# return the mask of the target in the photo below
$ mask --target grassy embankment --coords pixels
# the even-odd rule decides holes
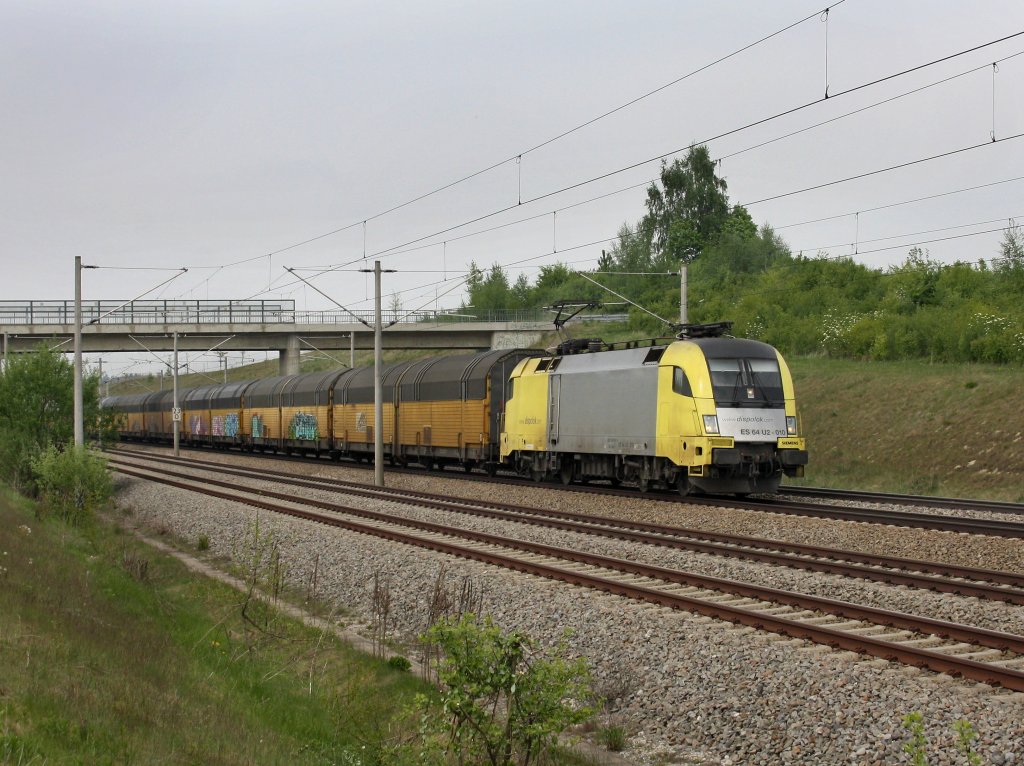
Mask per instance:
[[[242,595],[226,586],[188,572],[178,561],[155,553],[111,525],[98,524],[84,531],[35,517],[33,505],[0,487],[0,728],[0,764],[113,763],[293,764],[365,763],[383,739],[416,726],[401,715],[424,684],[410,674],[396,671],[332,638],[280,617],[276,611],[252,601],[242,616]]]
[[[808,439],[811,462],[804,483],[860,489],[1024,501],[1024,376],[1019,368],[987,365],[931,364],[924,362],[859,362],[814,358],[788,359],[795,379],[803,428]]]
[[[356,650],[343,641],[284,617],[277,609],[217,581],[190,572],[178,560],[153,550],[107,519],[76,529],[52,518],[37,519],[34,504],[0,487],[0,764],[289,764],[379,766],[421,762],[416,754],[420,716],[416,695],[435,696],[432,687],[416,676]],[[241,561],[263,560],[252,569],[263,592],[276,591],[273,581],[280,572],[267,562],[266,541],[254,533],[253,539],[239,544]],[[592,766],[596,761],[566,749],[539,760],[539,766]],[[306,602],[309,594],[282,590],[281,597],[293,603]],[[305,605],[317,613],[326,609],[314,601]]]
[[[801,416],[811,455],[805,484],[859,489],[1024,501],[1024,375],[1019,368],[993,365],[936,364],[920,361],[894,362],[863,362],[808,357],[788,359],[795,379]],[[572,327],[574,337],[601,337],[610,342],[632,338],[636,335],[620,326],[594,324]],[[277,374],[277,360],[229,370],[229,380],[248,380]],[[302,360],[304,373],[338,366],[333,361],[311,355]],[[211,384],[207,376],[182,376],[181,387]],[[393,363],[417,355],[411,352],[388,352],[385,363]],[[114,393],[134,393],[144,390],[138,380],[121,388]],[[356,364],[372,364],[372,355],[359,353]],[[550,335],[537,345],[548,346],[558,341]],[[347,361],[347,354],[335,355]]]

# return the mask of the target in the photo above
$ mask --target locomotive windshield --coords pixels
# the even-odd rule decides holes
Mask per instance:
[[[707,361],[710,373],[715,401],[720,406],[742,406],[751,407],[784,406],[784,398],[781,375],[778,363],[775,359],[755,358],[709,358]]]

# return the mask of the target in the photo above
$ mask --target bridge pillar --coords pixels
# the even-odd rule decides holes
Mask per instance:
[[[300,343],[297,335],[289,335],[287,338],[287,346],[279,351],[279,375],[294,375],[300,373]]]

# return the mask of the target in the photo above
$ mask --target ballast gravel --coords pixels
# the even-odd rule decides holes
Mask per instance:
[[[498,625],[517,628],[548,644],[557,641],[568,627],[570,648],[589,659],[600,690],[609,700],[610,714],[628,726],[634,758],[647,762],[729,764],[889,764],[910,762],[902,747],[907,738],[900,721],[908,712],[921,711],[931,743],[930,764],[957,764],[952,724],[968,718],[980,732],[979,753],[991,765],[1024,764],[1024,696],[727,624],[394,543],[284,517],[142,480],[120,477],[119,503],[131,510],[134,523],[166,531],[192,545],[205,534],[213,557],[239,557],[251,543],[257,517],[262,534],[273,534],[294,587],[306,590],[316,568],[317,597],[347,608],[368,621],[375,578],[390,585],[393,635],[408,642],[426,627],[428,607],[440,577],[454,601],[469,587]],[[964,607],[970,621],[991,620],[994,625],[1021,625],[1021,608],[971,603]],[[436,477],[415,478],[416,489],[469,496],[471,488],[494,497],[494,487],[458,485]],[[908,553],[921,529],[910,535],[892,535],[883,550],[891,554],[951,560],[949,556]],[[971,565],[1004,568],[995,562],[1019,558],[1019,552],[967,552],[985,562]],[[308,472],[366,481],[367,473],[313,464]],[[563,510],[568,502],[592,503],[606,500],[551,491],[548,502]],[[516,497],[502,486],[502,500],[543,506],[538,497]],[[699,557],[658,549],[657,556],[683,556],[690,567]],[[301,463],[273,463],[274,469],[301,472]],[[733,513],[704,509],[721,524]],[[942,596],[917,594],[936,601],[927,608],[941,609]],[[703,527],[690,515],[674,524]],[[818,520],[799,519],[799,526],[820,527]],[[857,582],[868,598],[876,585]],[[845,536],[835,547],[858,548]],[[814,575],[807,582],[836,580],[851,581]],[[395,503],[377,503],[378,510],[394,510]],[[780,570],[786,577],[799,577],[808,573]],[[761,526],[754,534],[779,537]],[[404,476],[388,480],[391,485],[406,484]],[[881,589],[905,597],[905,589]],[[826,533],[805,533],[800,542]],[[553,537],[548,529],[539,533],[550,543]],[[946,545],[930,543],[928,548],[937,552]],[[620,505],[608,515],[626,515]],[[625,544],[602,540],[612,549]],[[794,526],[788,539],[801,538]]]

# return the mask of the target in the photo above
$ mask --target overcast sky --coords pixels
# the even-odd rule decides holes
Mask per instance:
[[[367,256],[515,205],[515,209],[426,240],[432,246],[386,257],[385,296],[397,291],[404,308],[459,306],[465,292],[451,289],[472,259],[482,266],[526,262],[531,280],[540,264],[561,261],[589,269],[620,227],[643,215],[643,187],[568,207],[655,178],[656,161],[541,200],[518,204],[819,99],[827,86],[834,99],[712,142],[733,203],[745,203],[990,141],[993,126],[993,62],[1024,51],[1024,35],[845,96],[841,91],[1024,30],[1024,4],[1018,0],[970,2],[850,0],[833,5],[826,23],[816,14],[826,3],[537,1],[500,2],[117,2],[0,0],[0,300],[73,298],[73,257],[101,266],[193,267],[151,298],[295,298],[298,309],[332,308],[328,301],[290,278],[282,269],[354,262]],[[871,213],[868,208],[1024,176],[1023,137],[850,182],[750,205],[755,221],[776,226],[794,251],[852,253],[855,238],[860,261],[879,268],[901,261],[915,242],[998,228],[1010,217],[1024,218],[1024,179]],[[1024,55],[1000,63],[995,78],[995,138],[1024,133],[1024,61]],[[169,272],[86,271],[83,291],[87,299],[128,299],[167,278]],[[526,150],[810,15],[813,19],[535,151]],[[359,273],[341,271],[315,279],[317,286],[351,309],[369,309],[373,286]],[[995,233],[921,245],[942,262],[996,257],[1000,235]],[[981,66],[978,71],[732,157],[738,151]],[[379,217],[380,212],[520,153],[524,156],[429,198]],[[477,236],[465,234],[543,213],[535,220]],[[351,224],[351,229],[276,252]],[[221,270],[209,268],[245,259],[256,260]],[[845,214],[815,225],[790,225]]]

